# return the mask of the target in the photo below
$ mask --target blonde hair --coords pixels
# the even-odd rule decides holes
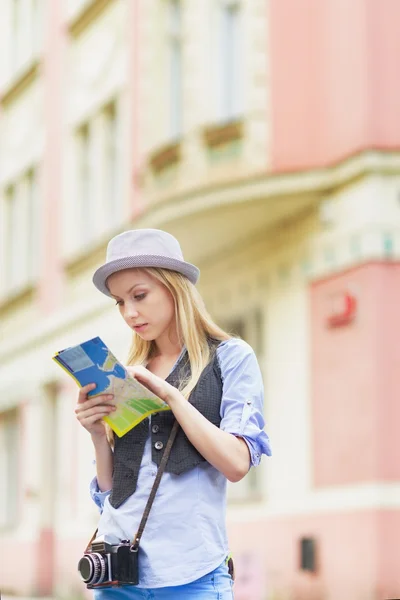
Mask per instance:
[[[180,383],[180,391],[187,399],[198,381],[202,372],[212,357],[213,348],[210,344],[210,340],[223,341],[232,337],[215,323],[207,311],[202,298],[195,286],[183,275],[174,271],[158,268],[143,268],[142,270],[156,279],[166,287],[173,297],[175,308],[175,317],[179,342],[186,348],[190,364],[191,372],[190,378]],[[133,337],[127,360],[127,365],[145,365],[154,354],[156,350],[156,342],[143,340],[137,333],[133,331]],[[112,432],[107,426],[109,440],[112,444]]]

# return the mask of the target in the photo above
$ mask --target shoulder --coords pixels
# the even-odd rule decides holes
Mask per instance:
[[[243,358],[250,355],[255,355],[254,351],[250,345],[242,339],[233,337],[223,341],[217,346],[217,353],[219,357],[225,357],[234,356]]]
[[[220,365],[222,378],[230,371],[242,368],[245,366],[258,365],[256,356],[251,346],[243,340],[239,338],[231,338],[220,343],[217,348],[216,354]]]

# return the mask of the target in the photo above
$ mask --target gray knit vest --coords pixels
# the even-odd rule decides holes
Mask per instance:
[[[146,441],[149,435],[149,419],[145,419],[122,437],[115,437],[113,478],[112,491],[110,497],[110,504],[117,509],[135,490]],[[212,347],[212,358],[202,373],[197,384],[190,395],[189,402],[212,423],[219,427],[221,421],[220,410],[222,395],[222,379],[215,343]],[[166,466],[165,471],[178,475],[184,473],[205,461],[204,457],[200,454],[187,438],[182,429],[179,429]],[[162,411],[151,416],[151,432],[152,460],[158,467],[175,419],[172,411]],[[187,353],[184,353],[169,376],[165,380],[175,387],[179,387],[180,381],[189,379],[191,371]]]

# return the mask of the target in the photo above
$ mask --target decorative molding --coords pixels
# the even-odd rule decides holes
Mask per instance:
[[[245,177],[239,176],[221,184],[207,180],[194,189],[185,189],[177,193],[176,191],[165,197],[162,203],[155,201],[147,205],[147,210],[137,218],[137,227],[163,227],[166,222],[170,222],[177,218],[192,218],[196,214],[208,210],[213,207],[260,200],[267,202],[274,198],[290,197],[294,195],[310,198],[310,202],[317,203],[318,199],[329,190],[349,185],[361,178],[370,174],[393,175],[400,175],[400,152],[389,152],[367,151],[328,167],[284,173],[271,173],[263,170]]]
[[[101,12],[110,4],[116,0],[88,0],[83,5],[81,9],[69,20],[68,27],[71,36],[76,37],[81,34],[94,19],[98,17]]]
[[[6,292],[4,296],[0,297],[0,316],[1,320],[5,320],[11,311],[15,315],[17,311],[24,306],[31,305],[33,300],[36,287],[35,283],[30,282],[12,289],[8,292]]]
[[[164,146],[152,153],[149,159],[149,162],[153,171],[157,174],[166,168],[176,164],[180,161],[181,157],[181,144],[179,141]]]
[[[208,148],[215,148],[243,138],[243,120],[237,120],[226,123],[208,126],[203,130],[203,138],[205,143]]]
[[[17,72],[12,78],[6,88],[2,93],[0,99],[0,104],[4,107],[16,99],[36,78],[38,74],[40,62],[39,58],[37,57],[19,70]]]

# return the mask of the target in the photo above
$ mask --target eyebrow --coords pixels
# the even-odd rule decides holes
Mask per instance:
[[[140,282],[133,285],[126,293],[126,295],[128,295],[137,287],[143,285],[145,285],[144,282]],[[120,296],[116,295],[116,296],[114,295],[110,292],[111,294],[114,298],[118,298]]]

